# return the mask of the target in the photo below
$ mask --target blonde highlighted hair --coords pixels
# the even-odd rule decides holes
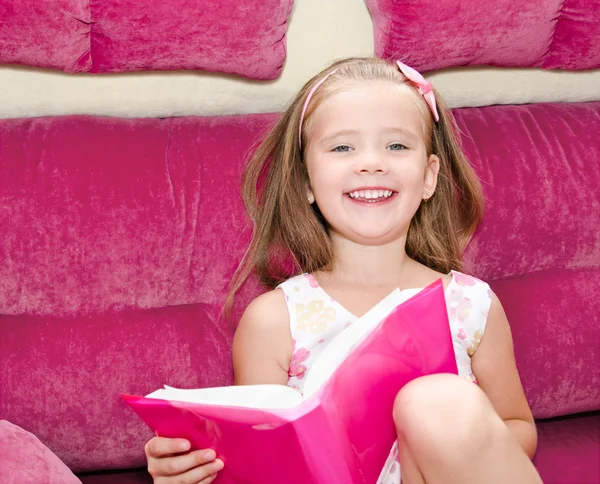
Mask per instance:
[[[308,81],[288,106],[276,124],[254,153],[243,175],[242,194],[246,209],[254,225],[251,242],[232,280],[225,308],[230,309],[236,292],[254,271],[261,283],[272,289],[293,275],[331,269],[333,256],[327,225],[317,207],[307,203],[308,173],[302,156],[309,143],[310,121],[315,110],[326,97],[354,82],[382,80],[405,85],[407,80],[394,63],[378,58],[351,58],[335,63]],[[435,123],[423,100],[424,128],[428,154],[436,154],[441,162],[435,194],[426,202],[422,203],[411,221],[407,236],[406,251],[408,256],[439,272],[448,273],[452,270],[461,270],[461,255],[483,215],[483,198],[480,184],[471,166],[465,157],[454,134],[457,129],[454,117],[434,90],[439,112],[439,122]],[[329,76],[315,91],[306,109],[301,134],[301,147],[299,139],[301,113],[308,94],[325,76]]]

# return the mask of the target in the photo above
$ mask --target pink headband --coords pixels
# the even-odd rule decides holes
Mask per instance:
[[[431,83],[425,80],[423,76],[416,70],[397,60],[397,65],[405,77],[409,80],[422,96],[427,104],[436,122],[440,121],[435,98],[435,97]],[[301,147],[302,126],[305,114],[309,103],[317,88],[323,84],[327,78],[337,71],[339,69],[335,69],[328,73],[312,87],[305,100],[300,118],[299,129],[299,146]]]
[[[418,71],[399,61],[396,62],[401,71],[409,81],[413,84],[424,99],[428,106],[436,122],[440,121],[436,103],[435,96],[433,92],[433,88],[430,82],[425,80],[423,76]]]
[[[302,126],[305,114],[309,103],[314,93],[319,86],[324,83],[327,78],[339,69],[335,69],[328,73],[312,87],[305,100],[301,114],[300,118],[299,131],[299,145],[301,148],[302,142],[301,143],[302,130]]]

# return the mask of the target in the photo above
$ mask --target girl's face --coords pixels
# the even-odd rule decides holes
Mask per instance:
[[[330,231],[362,245],[384,245],[407,235],[410,222],[423,199],[430,197],[435,189],[439,167],[439,159],[434,155],[428,156],[423,130],[423,116],[428,114],[426,103],[411,88],[384,81],[370,81],[357,83],[326,98],[315,110],[310,123],[306,160],[310,183],[308,189],[329,225]]]

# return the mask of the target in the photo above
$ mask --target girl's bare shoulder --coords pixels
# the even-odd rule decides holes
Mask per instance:
[[[292,339],[289,324],[289,315],[283,291],[279,289],[275,289],[259,296],[250,303],[243,315],[236,330],[233,343],[233,359],[236,384],[280,383],[285,384],[287,380],[287,372],[292,353]]]
[[[289,328],[289,314],[283,291],[280,289],[273,289],[258,296],[248,305],[240,321],[240,326],[245,325],[257,330],[275,330],[280,327]]]

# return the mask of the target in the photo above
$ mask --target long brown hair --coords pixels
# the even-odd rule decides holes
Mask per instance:
[[[291,102],[274,127],[254,153],[243,175],[242,194],[245,206],[254,226],[251,242],[232,280],[225,306],[226,311],[232,306],[234,296],[250,275],[255,271],[260,282],[272,289],[292,275],[332,269],[333,253],[326,222],[315,205],[307,203],[308,172],[302,156],[309,141],[308,133],[312,114],[325,98],[348,82],[359,81],[384,80],[399,84],[407,82],[395,64],[378,58],[351,58],[335,63],[308,81]],[[435,154],[441,159],[436,191],[428,201],[421,204],[410,224],[407,236],[406,251],[408,256],[439,272],[447,273],[451,270],[461,270],[462,252],[476,228],[483,214],[483,197],[479,181],[462,151],[453,132],[457,129],[454,118],[437,92],[435,93],[440,119],[434,123],[424,101],[422,106],[428,154]],[[328,78],[318,87],[310,101],[303,121],[301,146],[298,137],[301,112],[308,94],[313,86],[329,74]]]

